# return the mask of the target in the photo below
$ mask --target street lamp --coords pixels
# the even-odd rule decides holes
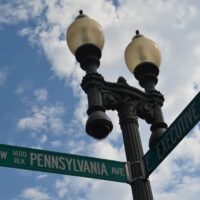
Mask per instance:
[[[154,88],[158,81],[157,77],[159,73],[159,68],[161,60],[160,50],[155,42],[143,36],[137,31],[131,42],[127,47],[125,51],[125,60],[128,67],[145,91],[140,90],[127,84],[126,80],[122,77],[119,77],[117,83],[107,82],[97,71],[100,64],[101,52],[104,45],[104,37],[102,28],[98,22],[90,18],[81,11],[80,11],[74,22],[68,28],[66,36],[67,43],[70,50],[75,56],[81,67],[86,73],[81,84],[82,89],[86,92],[88,99],[88,108],[87,113],[89,117],[86,124],[86,132],[91,136],[97,139],[104,139],[112,130],[113,126],[111,121],[104,111],[109,110],[117,110],[123,137],[127,160],[130,168],[130,183],[132,190],[134,200],[153,200],[153,197],[149,181],[144,175],[144,165],[142,161],[143,155],[144,155],[138,128],[138,117],[147,121],[147,123],[151,124],[151,132],[152,132],[149,143],[150,148],[154,145],[156,141],[163,133],[167,129],[167,125],[164,121],[161,108],[164,101],[164,96]]]

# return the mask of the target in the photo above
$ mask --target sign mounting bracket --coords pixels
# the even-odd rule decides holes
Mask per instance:
[[[145,181],[148,179],[145,176],[145,169],[144,165],[143,160],[139,160],[141,161],[130,162],[129,160],[126,164],[126,169],[127,173],[128,183],[132,185],[137,181],[139,180],[143,180]]]

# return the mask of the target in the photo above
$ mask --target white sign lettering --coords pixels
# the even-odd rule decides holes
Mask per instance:
[[[196,112],[195,108],[193,103],[189,108],[178,120],[176,124],[169,129],[167,134],[157,143],[156,148],[157,156],[159,160],[165,157],[165,155],[171,150],[169,149],[173,149],[175,144],[183,137],[185,136],[185,132],[187,132],[191,125],[192,125],[193,121],[199,118],[199,116]]]
[[[0,159],[2,160],[6,160],[7,156],[7,152],[3,151],[0,151]]]
[[[71,171],[84,173],[95,174],[93,175],[109,176],[107,168],[106,170],[106,165],[102,162],[89,161],[81,159],[69,158],[67,158],[63,156],[48,155],[39,153],[35,153],[31,152],[30,155],[30,165],[33,166],[45,168],[62,170],[63,171],[68,170],[66,171]]]

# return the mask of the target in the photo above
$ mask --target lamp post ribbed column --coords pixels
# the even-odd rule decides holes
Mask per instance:
[[[130,168],[132,183],[130,184],[131,186],[133,197],[134,200],[153,200],[153,196],[149,180],[144,178],[143,167],[142,159],[144,155],[138,127],[138,118],[136,114],[136,106],[133,102],[132,104],[128,104],[122,105],[118,111],[118,113],[120,121],[120,126],[122,131],[124,143],[125,150],[128,163]]]

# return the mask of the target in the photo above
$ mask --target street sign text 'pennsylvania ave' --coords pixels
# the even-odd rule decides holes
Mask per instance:
[[[86,177],[91,178],[101,179],[119,182],[127,182],[127,178],[126,174],[125,163],[116,161],[95,158],[76,155],[54,152],[34,149],[14,146],[8,145],[0,144],[0,166],[23,169],[39,171],[54,173],[61,174]]]

